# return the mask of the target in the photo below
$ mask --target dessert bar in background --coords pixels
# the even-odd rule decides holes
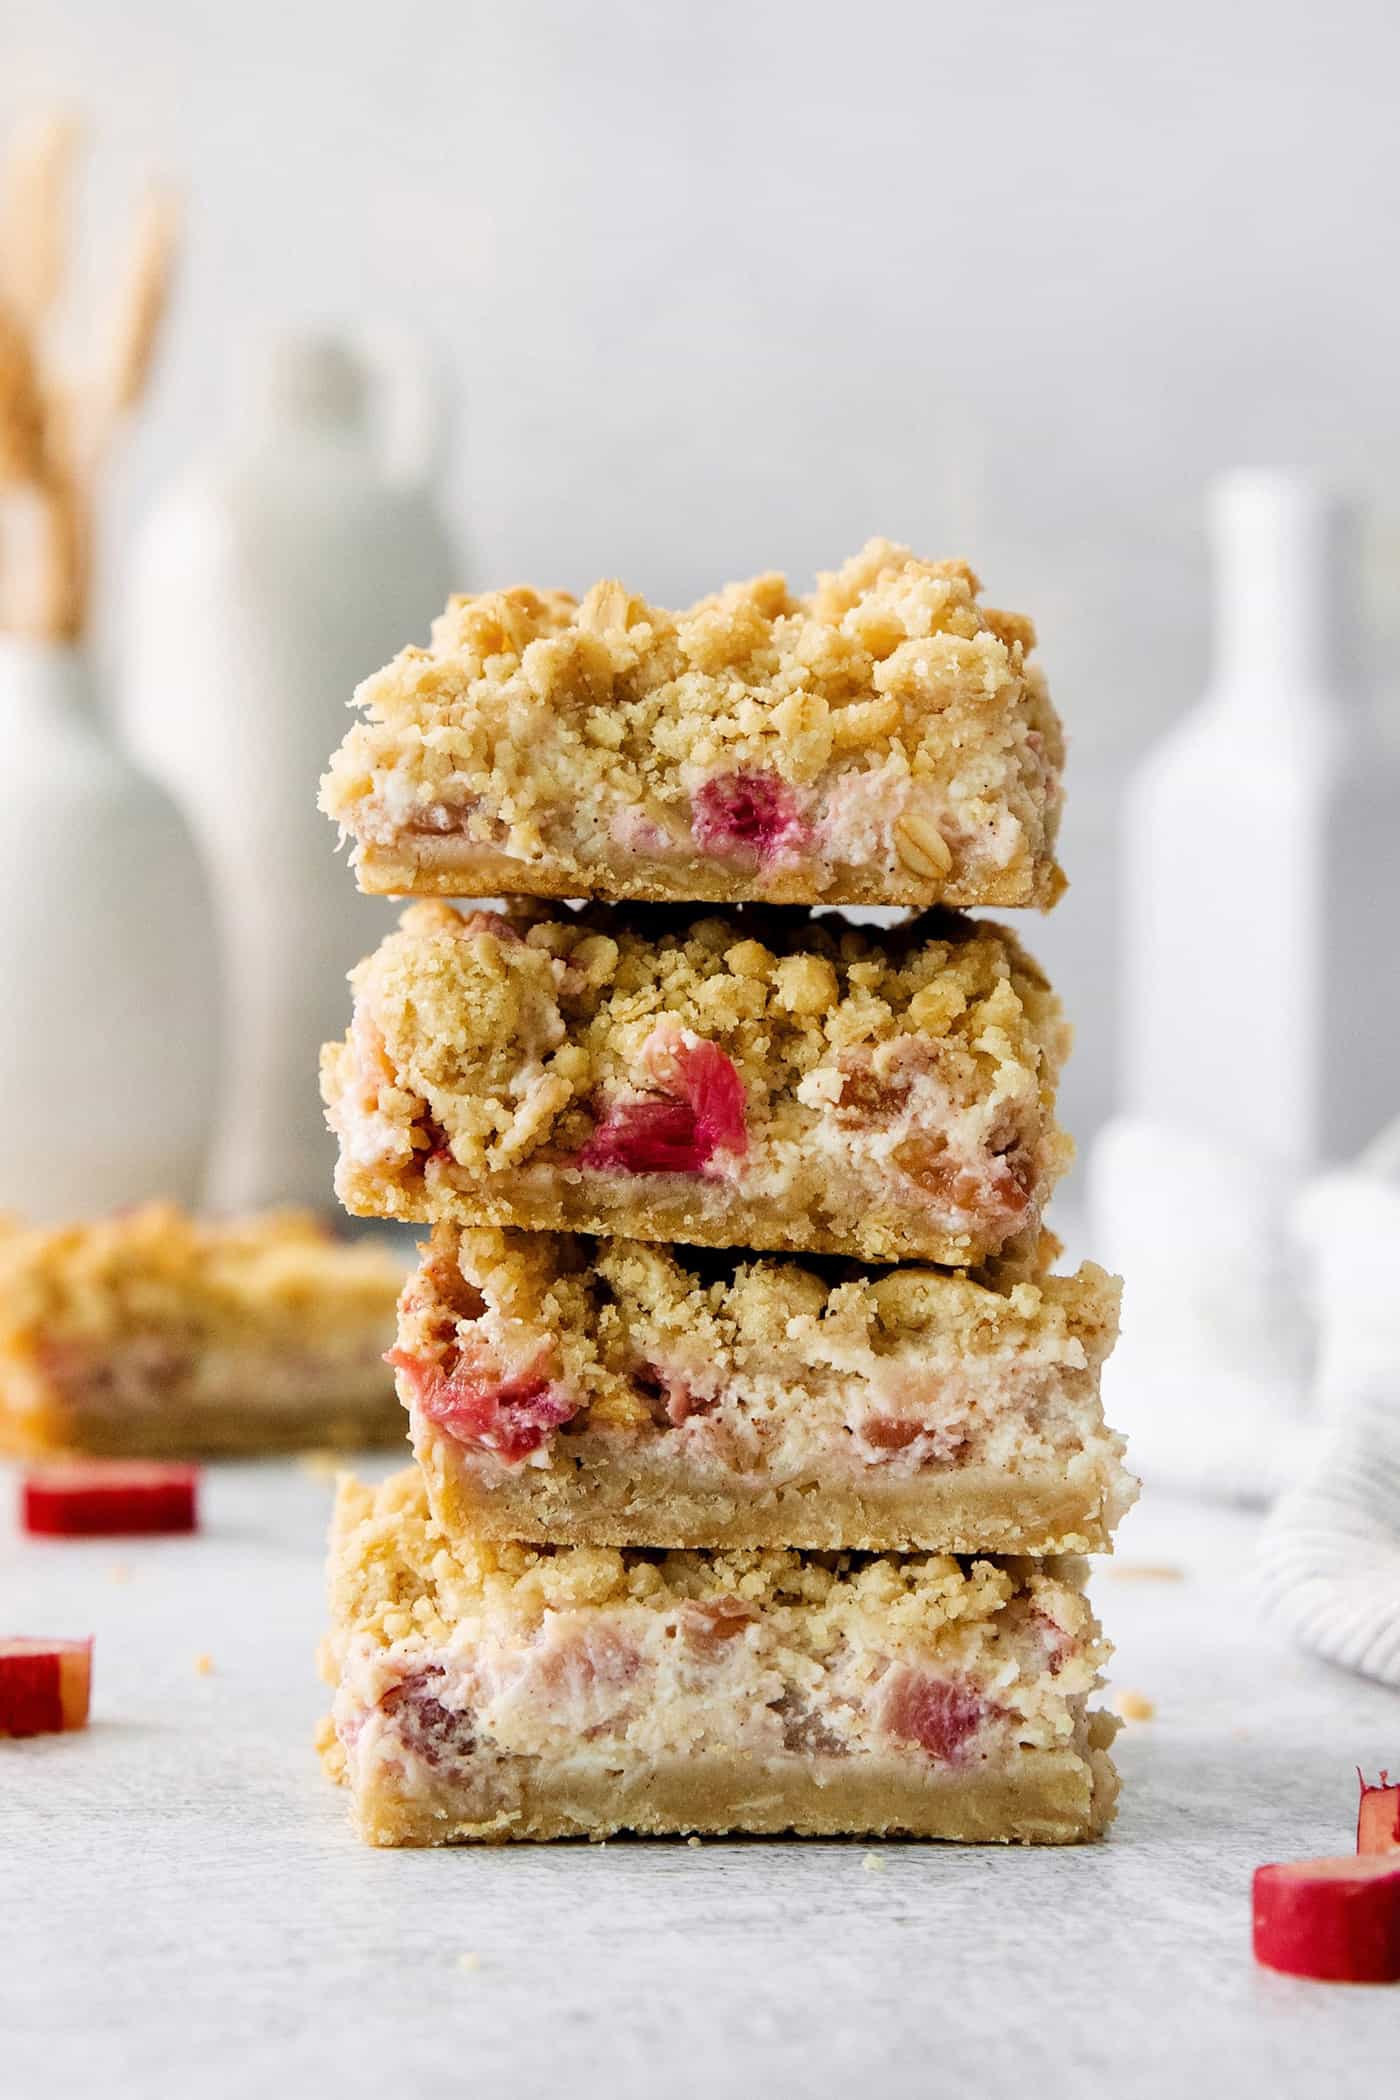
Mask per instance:
[[[366,719],[351,730],[322,785],[322,807],[350,837],[360,887],[381,893],[483,897],[500,893],[679,901],[991,906],[1053,904],[1063,885],[1054,855],[1064,744],[1025,617],[980,607],[977,580],[963,562],[930,563],[877,539],[805,599],[793,597],[781,575],[762,575],[673,614],[605,581],[583,598],[522,588],[454,600],[434,626],[430,648],[409,647],[358,691]]]
[[[1119,1286],[1097,1267],[993,1290],[962,1275],[913,1266],[864,1272],[855,1262],[786,1260],[616,1240],[440,1226],[402,1298],[394,1360],[434,1515],[452,1536],[668,1547],[770,1546],[1037,1553],[1103,1550],[1136,1491],[1099,1406],[1099,1372],[1117,1334]]]
[[[349,1449],[400,1441],[404,1424],[383,1355],[393,1339],[395,1304],[405,1265],[381,1245],[337,1243],[310,1214],[289,1211],[224,1222],[195,1220],[170,1204],[154,1204],[108,1218],[62,1226],[0,1225],[0,1450],[21,1455],[60,1452],[141,1456],[247,1455],[325,1445]]]
[[[878,1261],[913,1257],[961,1267],[1033,1250],[1042,1207],[1071,1150],[1054,1121],[1054,1092],[1069,1033],[1044,978],[1005,928],[936,911],[879,933],[833,918],[760,909],[706,917],[658,906],[571,912],[541,904],[465,914],[437,902],[417,905],[354,975],[354,1015],[348,1038],[323,1054],[323,1089],[340,1147],[336,1192],[356,1214],[589,1232],[752,1249],[832,1252]]]
[[[450,1540],[432,1523],[420,1474],[412,1468],[375,1489],[343,1482],[331,1542],[332,1629],[322,1662],[336,1697],[322,1744],[329,1770],[349,1788],[361,1835],[379,1845],[611,1835],[614,1831],[860,1833],[1051,1843],[1073,1842],[1099,1833],[1111,1816],[1117,1784],[1106,1752],[1116,1723],[1086,1707],[1107,1651],[1083,1594],[1081,1562],[747,1552],[670,1554]]]

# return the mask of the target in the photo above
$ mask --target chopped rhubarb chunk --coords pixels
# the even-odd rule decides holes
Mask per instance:
[[[986,1702],[963,1680],[938,1677],[903,1666],[891,1673],[884,1703],[884,1726],[897,1737],[918,1743],[930,1756],[941,1761],[955,1761],[971,1737],[980,1729],[989,1712]]]
[[[580,1163],[586,1167],[634,1173],[699,1173],[708,1157],[699,1139],[694,1111],[686,1104],[655,1099],[644,1099],[610,1107],[580,1155]]]
[[[926,1466],[940,1466],[954,1462],[970,1440],[967,1419],[940,1419],[935,1410],[939,1403],[935,1392],[929,1395],[930,1419],[900,1414],[873,1413],[853,1424],[863,1457],[874,1462],[894,1456],[921,1442],[919,1464]]]
[[[678,1622],[687,1646],[701,1656],[712,1657],[722,1652],[728,1642],[740,1635],[758,1616],[753,1606],[738,1596],[724,1596],[712,1599],[687,1601],[680,1608]]]
[[[715,1400],[695,1394],[682,1377],[654,1364],[644,1364],[631,1373],[633,1384],[647,1406],[656,1428],[680,1427],[693,1416],[701,1416],[711,1411]]]
[[[1256,1870],[1253,1885],[1253,1947],[1258,1962],[1285,1973],[1319,1980],[1362,1983],[1400,1981],[1400,1860],[1382,1856],[1344,1856],[1262,1866]]]
[[[744,1085],[732,1060],[713,1043],[686,1035],[671,1050],[676,1083],[694,1113],[698,1137],[708,1158],[718,1150],[743,1154],[747,1145]]]
[[[475,1746],[475,1718],[470,1709],[450,1709],[435,1696],[445,1673],[438,1665],[412,1673],[383,1694],[379,1704],[382,1713],[393,1716],[404,1744],[432,1768],[470,1755]]]
[[[867,1444],[880,1452],[898,1452],[906,1449],[923,1433],[923,1424],[909,1418],[884,1415],[870,1415],[861,1422],[860,1435]]]
[[[949,1151],[942,1135],[919,1134],[904,1139],[893,1148],[894,1163],[918,1186],[951,1212],[979,1218],[1008,1233],[1026,1222],[1030,1207],[1030,1191],[1034,1184],[1033,1166],[1022,1150],[1006,1155],[988,1154],[974,1164]]]
[[[521,944],[524,938],[519,928],[502,912],[479,910],[461,913],[460,935],[487,934],[504,944]],[[450,823],[439,828],[452,829]]]
[[[664,1094],[610,1105],[579,1156],[582,1166],[634,1173],[703,1173],[720,1152],[743,1156],[747,1145],[744,1085],[732,1060],[712,1042],[677,1031],[666,1038],[663,1057],[656,1060]]]
[[[0,1640],[0,1736],[21,1737],[80,1729],[87,1724],[90,1699],[92,1640],[56,1640],[20,1637]]]
[[[1358,1855],[1400,1854],[1400,1784],[1388,1784],[1388,1772],[1382,1771],[1380,1786],[1370,1786],[1362,1779],[1356,1843]]]
[[[605,1625],[576,1629],[548,1645],[535,1664],[532,1674],[533,1684],[566,1711],[572,1708],[575,1718],[595,1726],[618,1710],[618,1695],[633,1683],[640,1671],[642,1658],[635,1646]]]
[[[1058,1674],[1066,1657],[1075,1646],[1074,1640],[1047,1611],[1037,1607],[1032,1610],[1031,1618],[1038,1630],[1045,1645],[1047,1666],[1052,1676]],[[1142,1695],[1126,1694],[1129,1699]]]
[[[792,790],[777,777],[756,769],[710,778],[698,788],[692,802],[692,832],[697,843],[705,852],[718,857],[754,855],[761,867],[782,856],[802,853],[810,835]]]
[[[427,1418],[463,1444],[478,1444],[510,1462],[517,1462],[542,1448],[554,1430],[577,1414],[579,1403],[546,1377],[528,1374],[497,1381],[463,1368],[450,1371],[441,1364],[395,1349],[385,1359],[408,1376],[416,1403]]]
[[[23,1527],[34,1535],[80,1537],[192,1533],[197,1527],[198,1470],[192,1466],[138,1461],[84,1461],[42,1467],[26,1473],[22,1488]]]

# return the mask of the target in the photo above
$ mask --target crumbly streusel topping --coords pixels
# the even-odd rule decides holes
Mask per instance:
[[[776,1549],[710,1552],[535,1546],[446,1537],[431,1520],[422,1473],[414,1466],[373,1487],[342,1474],[332,1528],[329,1569],[335,1647],[360,1633],[389,1642],[412,1636],[441,1642],[461,1620],[507,1611],[527,1626],[552,1611],[630,1603],[666,1612],[682,1602],[739,1598],[763,1613],[793,1610],[832,1622],[851,1617],[874,1620],[891,1643],[928,1637],[944,1627],[992,1622],[1015,1599],[1026,1599],[1073,1638],[1091,1638],[1095,1627],[1083,1589],[1087,1570],[1081,1559],[961,1559],[945,1554],[800,1554]]]
[[[387,1326],[404,1273],[399,1259],[379,1245],[337,1243],[311,1212],[286,1209],[225,1221],[194,1218],[171,1203],[155,1202],[113,1216],[57,1226],[27,1226],[7,1219],[0,1228],[0,1348],[40,1336],[109,1340],[132,1330],[176,1327],[183,1331],[285,1329],[293,1340],[311,1340],[354,1324]]]
[[[936,1064],[940,1082],[955,1099],[1038,1099],[1047,1126],[1069,1032],[1053,992],[1013,935],[999,925],[933,911],[890,930],[860,929],[839,918],[756,909],[693,918],[673,909],[588,907],[578,914],[522,903],[500,914],[424,902],[405,911],[400,927],[353,973],[357,1019],[351,1042],[381,1151],[409,1161],[440,1141],[425,1125],[425,1103],[459,1163],[478,1171],[514,1166],[544,1146],[571,1153],[593,1129],[590,1097],[636,1083],[648,1039],[663,1016],[719,1046],[738,1068],[750,1124],[780,1138],[799,1135],[809,1119],[797,1090],[818,1065],[867,1064],[875,1087],[915,1045]],[[349,1090],[343,1052],[333,1046],[327,1060],[328,1099]]]
[[[1017,828],[1010,859],[1048,902],[1064,737],[1037,662],[1031,621],[980,605],[978,580],[964,561],[929,562],[878,538],[802,599],[775,573],[734,584],[678,613],[648,603],[614,580],[597,583],[584,599],[523,588],[452,599],[425,648],[409,648],[361,686],[355,700],[368,716],[347,736],[322,785],[322,808],[347,830],[432,828],[431,811],[485,811],[512,853],[527,859],[543,854],[554,818],[587,779],[618,805],[637,809],[666,832],[698,781],[719,771],[759,770],[801,792],[839,772],[928,787],[967,835],[990,834],[1008,818]],[[949,850],[917,816],[897,854],[914,876],[937,878]]]
[[[1116,1338],[1120,1285],[1103,1270],[1086,1262],[1074,1276],[1046,1276],[998,1290],[963,1274],[910,1265],[882,1271],[834,1261],[821,1265],[779,1257],[716,1257],[634,1240],[596,1241],[583,1236],[439,1225],[401,1299],[397,1347],[408,1355],[431,1361],[458,1321],[492,1314],[492,1327],[528,1359],[547,1351],[552,1375],[587,1403],[592,1423],[645,1424],[651,1416],[635,1385],[638,1355],[676,1351],[683,1361],[708,1364],[765,1363],[776,1376],[897,1355],[921,1361],[936,1342],[961,1360],[1029,1354],[1040,1364],[1098,1370]]]

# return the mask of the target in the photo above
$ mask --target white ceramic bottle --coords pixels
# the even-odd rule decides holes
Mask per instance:
[[[1393,1108],[1400,1027],[1400,978],[1386,952],[1400,902],[1400,765],[1383,739],[1364,679],[1351,511],[1306,476],[1243,471],[1224,478],[1212,493],[1211,520],[1216,576],[1216,633],[1211,679],[1203,702],[1143,763],[1125,806],[1123,1113],[1102,1133],[1090,1164],[1094,1248],[1126,1270],[1129,1353],[1179,1377],[1188,1366],[1216,1409],[1233,1392],[1246,1407],[1293,1406],[1307,1377],[1307,1302],[1292,1262],[1289,1211],[1302,1177],[1355,1152]]]
[[[211,864],[230,971],[229,1031],[208,1195],[219,1207],[288,1199],[329,1203],[333,1147],[323,1125],[316,1078],[318,1046],[346,1026],[346,972],[392,924],[392,907],[357,896],[330,826],[315,807],[319,774],[349,725],[347,706],[357,682],[426,630],[459,579],[429,480],[439,452],[433,419],[404,379],[391,401],[363,358],[334,341],[292,341],[276,346],[234,436],[215,456],[198,462],[165,494],[140,538],[131,593],[122,704],[130,740],[181,801]],[[386,458],[385,431],[409,438],[416,458]]]
[[[8,1010],[0,1038],[0,1208],[43,1220],[70,1217],[162,1195],[193,1202],[203,1181],[217,1074],[218,976],[212,909],[196,846],[171,799],[114,746],[95,713],[83,654],[68,644],[0,637],[0,712],[6,756],[0,770],[0,974]]]
[[[1355,521],[1350,510],[1302,475],[1237,473],[1217,484],[1211,512],[1217,583],[1216,643],[1210,684],[1202,705],[1153,753],[1136,778],[1128,808],[1124,1079],[1126,1107],[1243,1152],[1306,1170],[1353,1156],[1393,1112],[1400,1027],[1400,973],[1386,963],[1386,929],[1400,908],[1400,765],[1384,741],[1363,672],[1360,614],[1354,601]]]

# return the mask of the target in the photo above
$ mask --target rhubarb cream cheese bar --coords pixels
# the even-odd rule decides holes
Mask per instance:
[[[321,1743],[329,1770],[349,1788],[360,1834],[380,1846],[647,1833],[903,1834],[964,1840],[1066,1843],[1099,1835],[1111,1816],[1117,1783],[1106,1751],[1116,1724],[1086,1707],[1107,1651],[1082,1591],[1083,1563],[736,1551],[712,1554],[498,1544],[446,1536],[433,1524],[416,1468],[373,1489],[343,1481],[331,1541],[332,1632],[322,1660],[336,1697]]]
[[[654,900],[914,905],[1051,905],[1064,885],[1055,861],[1064,743],[1024,617],[981,607],[977,580],[963,562],[931,563],[877,539],[803,600],[776,574],[731,586],[679,613],[651,605],[614,581],[597,584],[584,599],[521,588],[451,601],[426,648],[408,648],[357,693],[366,719],[351,731],[322,784],[322,806],[350,839],[360,887],[375,892],[479,897],[505,893]]]
[[[105,1219],[55,1227],[0,1226],[0,1450],[22,1455],[64,1451],[113,1456],[246,1455],[324,1445],[350,1449],[400,1441],[404,1427],[383,1353],[393,1338],[395,1301],[404,1279],[404,1265],[380,1246],[336,1244],[311,1215],[288,1210],[225,1223],[196,1220],[169,1204],[153,1204]]]
[[[995,1291],[962,1275],[912,1266],[883,1271],[554,1235],[439,1227],[403,1294],[394,1362],[434,1515],[448,1533],[541,1542],[710,1548],[724,1546],[1039,1554],[1104,1550],[1136,1491],[1099,1406],[1099,1372],[1117,1334],[1118,1283],[1096,1267]]]
[[[793,1249],[971,1266],[1033,1243],[1042,1207],[1071,1150],[1053,1120],[1054,1089],[1069,1035],[1045,980],[1004,928],[936,912],[879,934],[830,918],[758,909],[699,919],[665,907],[563,909],[538,905],[468,913],[421,903],[354,974],[354,1015],[348,1038],[323,1053],[323,1091],[340,1145],[336,1190],[351,1212],[421,1221],[480,1223],[769,1250]]]

